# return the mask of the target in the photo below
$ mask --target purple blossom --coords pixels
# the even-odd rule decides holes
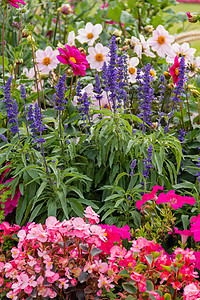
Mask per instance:
[[[138,90],[138,99],[140,99],[139,106],[140,104],[140,112],[139,117],[142,118],[143,122],[143,133],[144,133],[146,129],[145,127],[145,123],[148,123],[146,124],[150,125],[152,124],[150,120],[151,110],[151,106],[152,100],[156,99],[155,98],[154,93],[154,88],[152,88],[151,83],[153,79],[154,78],[150,75],[151,65],[148,63],[145,67],[141,69],[144,73],[143,75],[140,75],[140,69],[138,72],[137,77],[139,85]]]
[[[2,134],[0,134],[0,139],[1,137],[2,141],[7,142],[7,140],[6,136],[5,136]]]
[[[130,175],[133,175],[133,171],[136,165],[136,159],[134,159],[131,163],[131,170]]]
[[[149,172],[152,167],[153,167],[151,163],[152,163],[152,159],[153,147],[154,146],[150,145],[147,151],[148,151],[148,153],[147,158],[143,159],[144,167],[145,169],[143,171],[143,176],[147,178],[149,177]]]
[[[67,102],[68,103],[66,99],[65,100],[65,95],[64,93],[65,89],[64,85],[65,85],[66,74],[64,74],[59,80],[59,82],[57,86],[56,85],[57,90],[57,94],[56,101],[57,104],[56,109],[60,111],[63,110],[64,110],[64,106]]]

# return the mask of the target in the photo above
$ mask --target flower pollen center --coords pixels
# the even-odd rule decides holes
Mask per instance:
[[[155,77],[156,75],[155,71],[151,69],[150,72],[149,72],[152,77]]]
[[[70,57],[69,60],[74,63],[76,63],[76,59],[74,57]]]
[[[179,68],[176,68],[175,71],[175,75],[178,76],[179,74]]]
[[[91,39],[95,36],[91,33],[88,33],[87,36],[88,39]]]
[[[132,75],[136,73],[136,69],[134,67],[130,67],[129,69],[129,73]]]
[[[103,61],[103,55],[100,53],[98,53],[97,55],[96,53],[95,60],[99,62]]]
[[[162,45],[163,44],[165,43],[165,37],[163,36],[159,36],[158,39],[158,43]]]
[[[43,60],[43,64],[47,66],[51,63],[51,61],[49,57],[45,57]]]

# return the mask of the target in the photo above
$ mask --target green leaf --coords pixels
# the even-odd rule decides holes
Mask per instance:
[[[67,206],[67,201],[65,196],[63,192],[58,191],[57,190],[56,195],[61,204],[61,206],[63,210],[64,214],[67,219],[69,219],[68,211]]]
[[[123,286],[124,290],[131,294],[136,294],[137,292],[137,290],[135,286],[134,287],[134,282],[124,282],[126,283],[122,283],[122,288]]]
[[[170,294],[169,293],[165,293],[164,295],[164,299],[167,300],[171,300],[172,298]]]
[[[188,225],[190,224],[189,217],[188,215],[182,215],[181,217],[183,225],[183,229],[186,230],[187,230]]]
[[[72,199],[74,200],[69,202],[72,209],[79,217],[83,217],[83,213],[84,211],[83,207],[81,203],[75,199]]]
[[[145,259],[146,258],[148,263],[150,264],[148,265],[151,265],[153,261],[153,259],[152,255],[145,255]]]
[[[98,248],[93,248],[91,251],[91,256],[99,255],[99,254],[103,251]]]
[[[117,7],[113,8],[110,8],[108,12],[108,17],[114,21],[115,22],[119,23],[121,14],[121,9]]]
[[[38,199],[46,187],[47,185],[47,181],[43,181],[40,186],[37,192],[37,197]]]
[[[56,217],[57,209],[57,205],[55,199],[49,199],[47,203],[48,211],[48,216],[52,216]]]
[[[123,269],[123,270],[119,272],[119,275],[122,277],[130,278],[130,274],[128,273],[127,269]]]
[[[128,24],[132,24],[134,22],[134,18],[133,18],[132,14],[131,14],[126,11],[122,11],[120,19],[121,23]]]
[[[149,292],[147,291],[152,291],[154,288],[153,283],[151,281],[147,280],[146,283],[146,288],[147,286],[146,291]]]
[[[29,222],[31,222],[36,218],[34,217],[38,216],[38,212],[39,213],[41,209],[44,204],[43,202],[41,203],[35,207],[31,214],[30,219],[29,217]]]

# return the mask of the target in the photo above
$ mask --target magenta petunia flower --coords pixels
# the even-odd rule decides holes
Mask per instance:
[[[139,209],[141,209],[142,205],[148,201],[151,200],[156,200],[157,198],[156,194],[158,190],[163,190],[163,187],[157,185],[152,188],[152,192],[147,194],[144,194],[142,198],[142,200],[138,200],[136,203],[136,207]]]
[[[174,60],[174,62],[173,66],[169,68],[169,72],[171,75],[173,79],[173,83],[176,84],[179,80],[179,70],[180,64],[178,60],[178,59],[177,55]]]
[[[9,4],[14,7],[19,8],[18,2],[19,3],[20,3],[24,5],[26,5],[26,3],[22,0],[8,0]]]
[[[73,70],[74,75],[80,75],[82,76],[86,75],[85,70],[90,67],[89,66],[87,59],[86,61],[86,56],[85,54],[80,52],[75,46],[70,47],[70,46],[66,44],[65,47],[67,49],[58,48],[58,49],[61,54],[57,56],[57,59],[62,63],[67,65],[70,64]]]
[[[167,193],[167,194],[162,193],[159,195],[157,201],[156,199],[156,204],[158,205],[162,203],[170,203],[173,209],[177,209],[182,207],[184,205],[182,204],[187,204],[194,205],[195,203],[195,198],[193,197],[191,197],[176,195],[174,190],[172,190]]]
[[[12,199],[11,198],[10,196],[8,197],[6,202],[2,204],[6,205],[5,206],[4,208],[5,214],[5,216],[13,211],[16,206],[17,208],[17,204],[19,199],[21,195],[21,193],[18,186],[17,185],[15,192],[15,193]],[[11,178],[4,182],[4,178],[6,174],[10,169],[11,168],[7,168],[1,176],[0,184],[2,184],[2,185],[12,181],[15,178]],[[1,196],[4,192],[9,190],[11,188],[9,187],[5,187],[0,190],[0,198],[1,200]],[[11,163],[7,163],[8,166]]]

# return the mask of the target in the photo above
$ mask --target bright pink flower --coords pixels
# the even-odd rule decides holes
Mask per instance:
[[[92,210],[91,206],[89,206],[85,209],[84,213],[85,212],[84,216],[89,219],[89,223],[92,224],[99,223],[99,221],[100,221],[98,217],[99,217],[99,215],[95,213],[93,209]]]
[[[184,230],[182,231],[177,229],[179,228],[175,227],[174,228],[175,234],[180,234],[181,236],[182,245],[183,244],[185,244],[189,236],[191,236],[194,234],[189,230]],[[171,232],[170,233],[171,235]]]
[[[11,200],[11,196],[8,197],[6,202],[2,204],[6,205],[5,206],[4,208],[5,214],[5,216],[13,211],[14,208],[18,206],[17,205],[19,199],[21,195],[21,193],[18,186],[17,185],[15,192],[15,193],[12,199]],[[14,178],[11,178],[4,182],[4,178],[7,172],[10,171],[10,168],[7,168],[1,176],[0,184],[5,184],[14,180]],[[5,191],[9,191],[10,189],[10,187],[4,187],[4,188],[0,190],[0,198],[1,200],[1,196],[4,192]],[[11,163],[7,163],[8,166]]]
[[[174,60],[174,62],[173,66],[169,68],[169,72],[171,75],[173,79],[173,83],[176,84],[179,80],[179,70],[180,64],[178,60],[178,59],[177,55]]]
[[[136,203],[136,207],[139,209],[141,209],[142,205],[148,201],[151,200],[156,200],[157,198],[156,194],[158,190],[163,190],[163,187],[157,185],[152,188],[152,192],[147,194],[144,194],[142,198],[142,200],[138,200]]]
[[[200,214],[196,217],[192,217],[191,220],[191,231],[193,234],[195,242],[196,242],[200,241]]]
[[[16,3],[22,3],[20,4],[26,5],[26,3],[22,0],[8,0],[9,4],[14,7],[19,8],[19,5]]]
[[[47,276],[47,281],[50,283],[52,283],[59,279],[59,274],[57,273],[55,273],[49,270],[46,270],[45,273],[46,278]]]
[[[66,289],[69,287],[68,281],[64,278],[60,278],[59,281],[60,283],[58,287],[61,289],[63,288]]]
[[[86,55],[85,54],[80,52],[75,46],[70,47],[70,46],[66,44],[65,47],[67,49],[58,48],[58,49],[61,54],[62,55],[58,55],[57,58],[61,63],[66,64],[70,64],[73,70],[74,75],[79,75],[83,76],[86,75],[85,70],[90,67],[86,59]]]
[[[19,249],[15,247],[14,246],[11,250],[12,256],[14,259],[18,257],[20,253]]]
[[[170,203],[173,209],[178,209],[180,206],[180,208],[184,205],[182,204],[187,204],[194,205],[195,203],[195,198],[193,197],[182,196],[176,195],[174,190],[170,190],[167,194],[162,193],[159,195],[157,201],[156,199],[156,204],[158,205],[162,203]]]
[[[200,289],[194,284],[196,283],[192,283],[190,284],[189,284],[185,287],[183,292],[184,298],[184,300],[197,300],[198,297],[199,299],[200,295]]]

